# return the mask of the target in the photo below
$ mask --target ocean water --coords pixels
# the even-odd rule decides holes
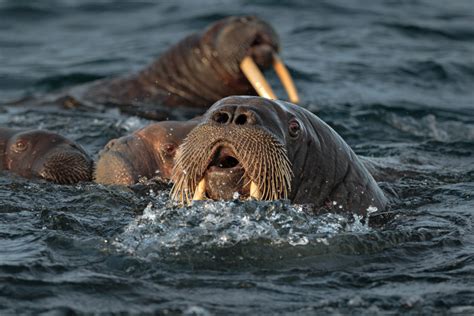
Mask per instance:
[[[474,314],[474,1],[448,1],[230,1],[219,0],[185,1],[52,0],[38,1],[0,0],[0,104],[32,95],[46,95],[97,79],[137,71],[186,35],[228,15],[255,14],[270,22],[280,34],[283,58],[294,77],[304,106],[330,124],[359,153],[384,169],[379,185],[393,197],[390,221],[370,228],[357,217],[331,214],[316,216],[304,205],[292,205],[286,201],[264,202],[204,202],[182,208],[169,201],[167,185],[137,185],[131,188],[109,187],[90,183],[62,186],[0,172],[0,314],[43,314],[48,315],[105,314],[168,314],[172,315],[285,314],[311,315]],[[49,106],[0,106],[0,126],[51,129],[77,141],[95,157],[108,140],[127,134],[150,121],[122,114],[117,110],[67,110]],[[279,97],[285,95],[273,73],[267,74]]]

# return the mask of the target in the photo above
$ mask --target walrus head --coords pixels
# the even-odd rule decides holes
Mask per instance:
[[[123,111],[148,118],[161,120],[170,116],[180,116],[184,114],[172,113],[161,106],[169,107],[182,106],[192,108],[200,113],[218,100],[231,95],[258,95],[272,99],[277,98],[260,69],[273,67],[287,92],[291,102],[298,103],[299,99],[294,83],[286,67],[278,55],[280,48],[279,40],[275,31],[268,23],[254,16],[233,16],[215,22],[201,32],[189,35],[165,51],[156,61],[137,73],[113,79],[104,79],[70,92],[73,97],[65,96],[59,101],[66,106],[76,106],[74,100],[78,99],[86,103],[95,103],[120,106]]]
[[[293,104],[256,97],[235,96],[226,98],[214,104],[205,114],[202,123],[190,132],[178,151],[172,178],[174,185],[171,194],[174,199],[187,203],[192,200],[211,199],[229,200],[237,196],[241,198],[252,197],[259,200],[272,200],[288,198],[295,203],[311,203],[317,206],[335,206],[336,211],[344,210],[365,213],[369,206],[384,207],[385,198],[373,179],[346,143],[327,125],[313,114],[306,110]]]
[[[129,135],[117,139],[111,140],[99,154],[99,158],[96,165],[95,172],[95,182],[103,184],[131,185],[136,183],[142,178],[146,178],[150,179],[157,176],[164,180],[169,180],[173,169],[176,150],[191,129],[197,125],[197,121],[191,120],[186,122],[172,121],[164,121],[152,124]]]
[[[201,33],[197,33],[187,37],[165,52],[156,63],[141,73],[141,77],[147,77],[149,81],[154,78],[157,85],[173,94],[164,103],[174,103],[178,102],[190,104],[194,106],[206,106],[226,96],[241,94],[258,94],[265,97],[275,99],[275,95],[259,69],[266,69],[273,65],[293,102],[298,102],[298,96],[293,82],[285,66],[278,56],[280,46],[278,36],[273,28],[266,22],[254,16],[234,16],[223,19],[212,24]]]
[[[222,98],[231,95],[253,95],[257,93],[264,97],[275,99],[276,97],[260,70],[273,66],[293,102],[298,102],[298,96],[293,82],[285,66],[278,56],[280,46],[278,37],[274,29],[267,22],[252,16],[233,16],[218,21],[212,24],[200,33],[195,33],[183,39],[162,54],[159,59],[138,73],[131,76],[122,77],[93,86],[86,93],[86,98],[104,103],[140,105],[144,104],[178,106],[207,107]]]
[[[298,99],[297,93],[291,78],[286,68],[278,56],[280,48],[280,44],[278,36],[274,29],[266,22],[254,16],[238,16],[236,17],[230,17],[217,22],[205,30],[201,38],[201,42],[205,45],[213,48],[212,54],[216,56],[216,62],[220,64],[226,75],[222,76],[223,82],[236,90],[234,94],[254,93],[254,89],[261,96],[276,100],[276,96],[262,74],[259,69],[268,69],[273,65],[282,82],[289,95],[292,102],[297,103]]]
[[[6,144],[3,158],[4,168],[27,178],[42,178],[46,180],[61,184],[72,184],[81,181],[88,181],[92,180],[93,161],[81,147],[73,142],[55,133],[41,130],[34,130],[15,133]]]

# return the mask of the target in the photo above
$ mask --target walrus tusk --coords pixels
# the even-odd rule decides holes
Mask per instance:
[[[241,70],[254,88],[260,96],[270,99],[276,100],[277,98],[264,76],[258,67],[250,56],[246,56],[242,61],[240,65]]]
[[[261,195],[262,195],[260,190],[257,184],[253,181],[252,180],[250,187],[250,197],[255,198],[253,199],[259,200],[261,199]]]
[[[275,71],[283,85],[288,95],[290,102],[295,103],[295,104],[299,103],[299,97],[295,85],[289,72],[287,68],[279,57],[275,52],[273,55],[273,66]]]
[[[196,188],[193,198],[193,202],[195,200],[205,200],[206,181],[204,178],[199,182],[199,183]]]

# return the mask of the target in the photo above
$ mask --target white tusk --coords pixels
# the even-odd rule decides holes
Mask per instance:
[[[196,200],[205,200],[206,181],[203,177],[197,186],[193,197],[193,201]]]
[[[299,103],[299,97],[293,80],[288,70],[282,61],[275,52],[273,55],[273,66],[275,71],[283,85],[288,95],[290,102],[295,103],[295,104]]]
[[[259,200],[261,199],[261,195],[262,195],[260,190],[257,184],[253,181],[251,181],[250,190],[250,197],[255,198],[253,199]]]
[[[242,61],[240,65],[241,70],[259,95],[268,99],[277,99],[277,98],[264,76],[258,67],[250,56],[246,56]]]

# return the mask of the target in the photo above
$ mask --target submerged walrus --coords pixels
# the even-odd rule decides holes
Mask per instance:
[[[72,184],[81,181],[92,181],[93,161],[85,151],[79,145],[64,137],[55,133],[43,130],[24,130],[5,128],[0,128],[0,170],[8,170],[21,176],[28,178],[40,178],[60,184]]]
[[[331,211],[345,211],[366,215],[369,208],[381,210],[385,208],[387,201],[383,193],[367,170],[352,150],[334,130],[312,113],[293,104],[256,97],[233,96],[221,100],[213,105],[204,115],[201,123],[189,133],[177,153],[172,179],[174,184],[171,194],[174,199],[187,203],[192,200],[213,199],[229,200],[235,198],[237,192],[241,198],[252,197],[259,200],[289,199],[297,204],[312,204],[317,207],[324,207]]]
[[[267,22],[252,16],[238,16],[223,19],[212,24],[201,33],[195,33],[185,38],[169,49],[156,61],[138,73],[113,79],[105,79],[70,91],[60,99],[67,106],[74,106],[78,104],[102,104],[119,106],[122,110],[153,119],[161,118],[159,106],[188,106],[205,109],[221,98],[232,95],[253,95],[257,93],[264,97],[275,99],[276,97],[260,70],[273,66],[288,93],[291,102],[298,103],[298,97],[294,84],[288,71],[278,56],[279,46],[279,39],[273,28]]]
[[[99,158],[96,165],[95,174],[95,182],[103,184],[130,185],[137,183],[142,178],[150,179],[157,176],[164,180],[170,180],[176,151],[186,136],[199,122],[197,119],[185,122],[173,121],[165,121],[151,124],[131,134],[117,139],[111,140],[99,154]]]

